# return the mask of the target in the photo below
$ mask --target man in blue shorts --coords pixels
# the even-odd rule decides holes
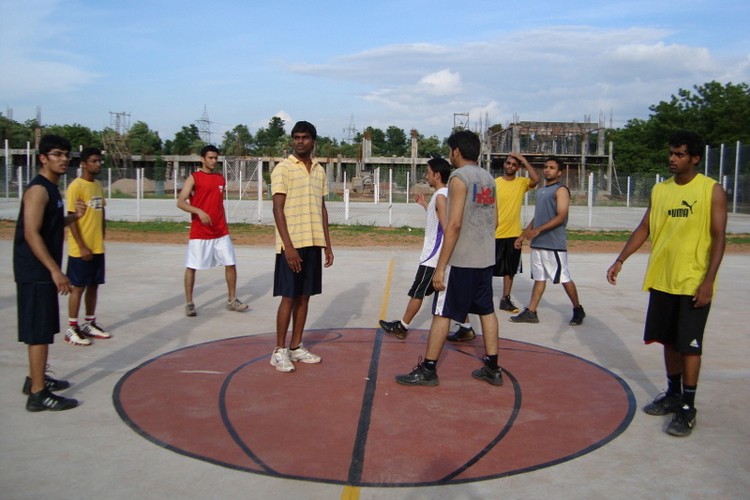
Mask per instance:
[[[425,236],[419,266],[412,286],[408,293],[410,299],[401,320],[388,321],[380,320],[380,325],[385,332],[402,340],[406,338],[411,321],[419,311],[425,297],[434,293],[432,280],[443,242],[444,228],[447,224],[447,196],[448,190],[446,185],[451,172],[451,164],[443,158],[433,158],[428,161],[426,177],[427,183],[436,190],[427,204],[423,193],[417,195],[416,202],[425,208],[426,214]]]
[[[433,308],[433,317],[424,361],[418,364],[411,373],[395,376],[398,384],[416,386],[438,386],[437,362],[449,332],[451,321],[463,322],[469,313],[478,314],[480,318],[486,355],[482,367],[472,372],[474,378],[498,386],[503,384],[502,371],[498,364],[498,323],[494,310],[492,286],[493,269],[495,262],[495,244],[494,237],[497,217],[495,195],[495,183],[491,174],[477,165],[481,147],[479,137],[471,131],[463,130],[454,133],[446,140],[451,150],[450,160],[455,168],[448,181],[448,221],[443,245],[433,278],[433,286],[437,292]]]
[[[14,275],[17,286],[18,328],[18,340],[28,345],[29,374],[24,383],[22,391],[27,397],[26,409],[30,412],[67,410],[78,406],[77,400],[59,396],[52,393],[70,387],[69,381],[55,379],[45,375],[50,344],[54,343],[54,335],[59,332],[59,306],[57,294],[65,295],[71,292],[70,282],[61,269],[63,246],[64,226],[70,224],[84,215],[86,208],[81,202],[76,205],[76,213],[65,215],[63,202],[58,189],[59,178],[66,172],[70,158],[70,144],[67,139],[53,135],[45,135],[40,141],[38,158],[41,166],[38,175],[29,183],[24,191],[14,237],[13,254]]]
[[[68,327],[64,340],[71,345],[87,346],[91,344],[90,338],[107,339],[112,336],[96,321],[96,308],[98,297],[98,288],[105,280],[104,238],[105,230],[105,199],[101,183],[95,178],[101,172],[102,154],[98,148],[89,147],[82,150],[80,154],[81,175],[69,185],[66,194],[66,204],[69,213],[74,213],[77,201],[81,199],[87,207],[85,215],[70,226],[68,234],[68,248],[67,275],[71,282],[72,288],[68,304]],[[82,297],[85,305],[85,323],[79,327],[79,312]]]

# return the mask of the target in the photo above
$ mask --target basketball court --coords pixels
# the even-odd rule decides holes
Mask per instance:
[[[70,380],[74,385],[62,394],[82,400],[80,408],[63,412],[27,413],[20,390],[27,365],[24,346],[16,342],[16,309],[10,241],[0,241],[0,319],[7,327],[0,341],[0,417],[0,480],[4,498],[389,498],[430,499],[521,498],[744,497],[750,486],[750,434],[746,422],[750,368],[745,311],[750,277],[747,256],[726,255],[721,269],[719,287],[708,324],[697,401],[697,426],[691,437],[679,439],[663,433],[666,417],[647,416],[639,409],[665,386],[660,347],[643,345],[641,337],[647,294],[639,290],[648,255],[639,253],[629,259],[615,288],[606,283],[605,272],[614,255],[571,253],[569,266],[588,316],[582,326],[570,327],[570,304],[561,287],[549,285],[540,306],[538,325],[512,324],[500,310],[500,363],[505,369],[505,385],[495,387],[470,377],[483,353],[481,338],[459,345],[447,344],[439,363],[439,387],[406,387],[395,384],[394,375],[409,372],[424,353],[430,316],[427,300],[404,342],[378,331],[378,320],[401,317],[416,264],[418,250],[393,248],[335,249],[335,266],[324,271],[323,294],[311,299],[305,343],[324,359],[320,365],[298,364],[296,373],[277,373],[268,361],[275,342],[276,298],[272,297],[273,255],[272,247],[238,247],[238,294],[252,309],[245,313],[226,312],[223,270],[198,271],[195,292],[198,317],[185,318],[182,286],[184,245],[107,244],[107,283],[101,287],[97,318],[114,336],[88,347],[72,347],[58,338],[49,355],[54,376]],[[517,277],[512,295],[519,304],[527,302],[531,287],[527,273]],[[60,299],[63,320],[67,298]]]

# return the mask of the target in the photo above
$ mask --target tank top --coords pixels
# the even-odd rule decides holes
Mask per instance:
[[[47,249],[58,266],[62,265],[64,227],[65,223],[64,205],[57,186],[45,177],[38,174],[27,186],[26,190],[36,185],[40,185],[47,190],[48,200],[44,208],[43,218],[40,233]],[[50,272],[33,253],[24,236],[24,203],[22,199],[15,232],[13,261],[15,281],[19,283],[48,283],[53,281]]]
[[[557,215],[557,210],[556,193],[558,189],[568,189],[559,183],[541,187],[537,191],[536,202],[533,227],[538,227],[546,223]],[[566,217],[562,224],[554,228],[539,233],[531,242],[530,247],[543,250],[567,251],[567,243],[566,228],[568,219]]]
[[[190,239],[215,239],[229,234],[224,208],[224,191],[226,183],[223,175],[216,173],[209,174],[199,170],[193,173],[194,187],[190,199],[190,204],[205,211],[211,219],[212,225],[206,225],[202,223],[199,216],[191,213],[191,221]]]
[[[684,185],[679,185],[671,178],[654,186],[651,196],[651,205],[649,215],[649,226],[652,248],[643,285],[644,290],[653,289],[677,295],[693,295],[704,278],[709,264],[712,241],[710,236],[712,195],[716,181],[698,173],[690,182]]]
[[[442,187],[434,192],[427,207],[425,234],[422,252],[420,256],[420,264],[430,267],[436,267],[443,241],[444,232],[444,228],[441,227],[436,209],[436,201],[439,196],[444,196],[447,200],[448,187]]]
[[[485,170],[475,165],[465,165],[454,170],[449,179],[449,184],[454,177],[466,184],[467,190],[460,233],[449,262],[450,266],[481,269],[495,265],[495,233],[497,217],[494,178]],[[449,194],[448,203],[450,212],[451,199]]]

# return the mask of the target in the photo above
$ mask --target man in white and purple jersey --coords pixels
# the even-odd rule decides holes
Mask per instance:
[[[435,190],[428,204],[423,193],[419,193],[414,200],[426,209],[426,219],[425,234],[422,252],[420,256],[420,263],[412,285],[408,293],[410,299],[401,320],[388,321],[380,320],[380,325],[385,332],[402,340],[406,338],[410,324],[414,317],[420,310],[425,296],[433,294],[435,290],[432,284],[432,279],[442,246],[444,230],[447,220],[447,182],[451,172],[451,164],[443,158],[433,158],[428,161],[428,168],[425,176],[428,183]]]

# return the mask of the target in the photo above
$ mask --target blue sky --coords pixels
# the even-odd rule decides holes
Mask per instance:
[[[750,2],[735,1],[659,0],[626,2],[540,1],[378,0],[371,2],[264,0],[237,1],[81,0],[0,0],[0,113],[12,109],[16,121],[34,118],[40,105],[43,124],[82,124],[97,130],[110,125],[110,112],[128,112],[132,123],[143,120],[164,139],[199,119],[206,108],[212,124],[213,142],[220,143],[224,132],[242,123],[254,132],[279,115],[289,124],[302,119],[315,123],[321,135],[342,139],[351,120],[359,131],[367,127],[415,129],[426,135],[448,136],[456,113],[469,113],[470,126],[476,127],[480,120],[505,124],[512,120],[581,121],[587,116],[596,122],[603,112],[607,125],[622,126],[631,118],[648,118],[648,107],[678,92],[713,80],[737,83],[750,81]]]

